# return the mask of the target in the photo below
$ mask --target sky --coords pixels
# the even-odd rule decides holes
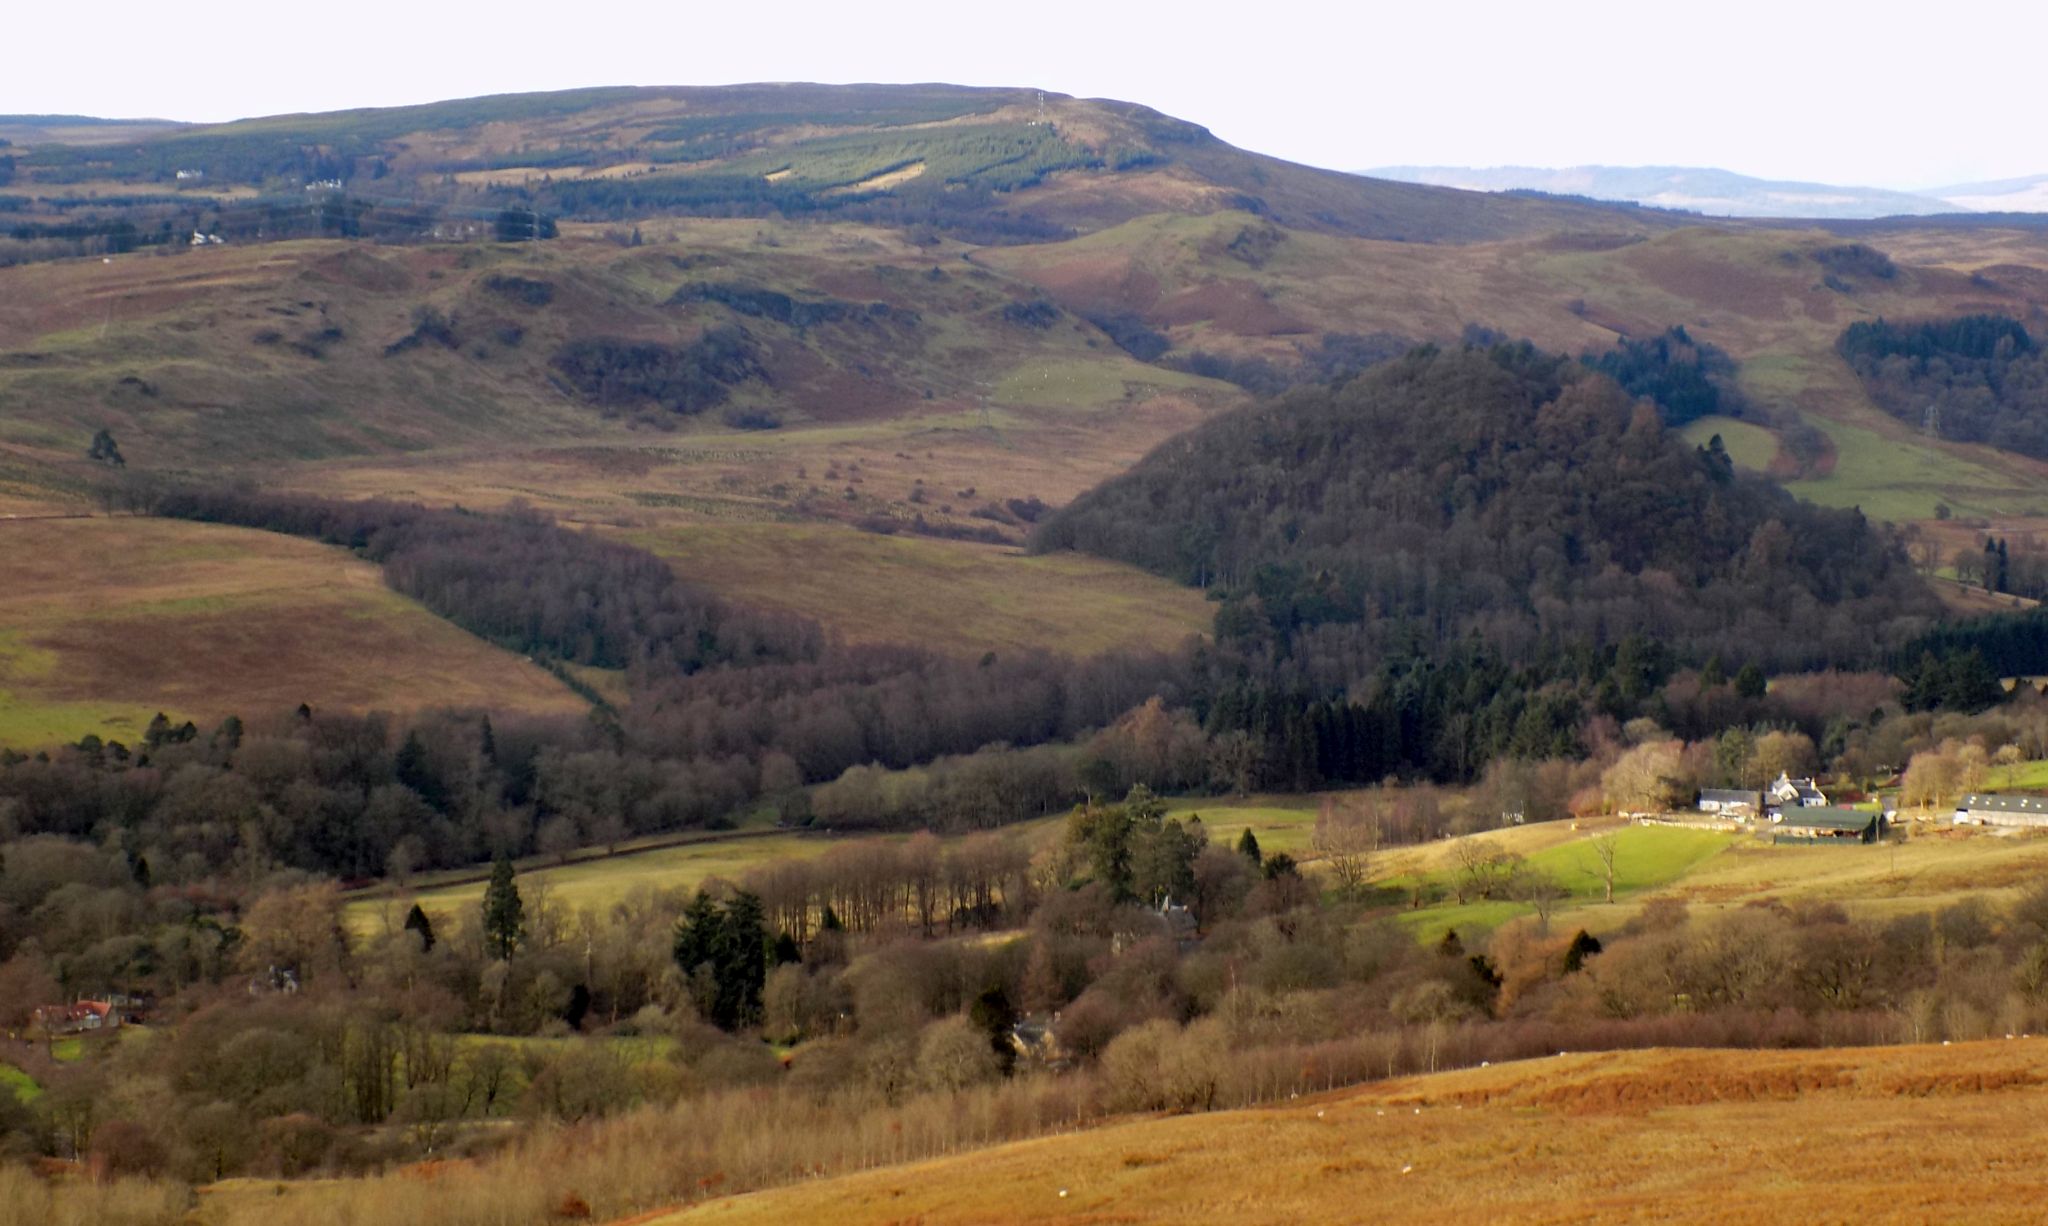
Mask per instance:
[[[1698,165],[1765,177],[1911,189],[2048,172],[2048,149],[2029,135],[2041,119],[2032,60],[2048,32],[2048,4],[1736,1],[1681,6],[1584,0],[1249,5],[1060,0],[984,5],[907,0],[766,3],[632,2],[448,4],[422,0],[300,4],[222,0],[187,10],[112,0],[94,6],[28,5],[9,16],[0,45],[0,113],[58,113],[203,121],[597,85],[708,85],[751,81],[928,82],[1021,86],[1132,101],[1202,124],[1235,145],[1314,165],[1352,170],[1384,165]]]

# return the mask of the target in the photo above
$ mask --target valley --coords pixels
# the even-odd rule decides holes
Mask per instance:
[[[1958,826],[1958,805],[2048,780],[2048,447],[2034,431],[2048,341],[2048,224],[2020,215],[1725,220],[1563,196],[1462,191],[1292,165],[1140,105],[1021,88],[758,85],[576,90],[200,125],[0,119],[0,591],[0,1222],[240,1223],[1178,1220],[1465,1216],[1524,1221],[2028,1220],[2029,1140],[2048,1029],[2048,845],[2032,825]],[[1784,787],[1873,842],[1709,820],[1701,797]]]

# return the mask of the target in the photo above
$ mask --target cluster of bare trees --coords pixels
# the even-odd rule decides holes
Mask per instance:
[[[760,898],[770,924],[803,946],[833,925],[856,935],[910,927],[927,937],[964,928],[986,928],[1029,910],[1036,887],[1030,852],[1017,838],[991,833],[945,843],[926,830],[901,841],[867,839],[837,845],[817,857],[789,857],[747,874],[744,886]]]
[[[1947,738],[1937,746],[1913,754],[1902,777],[1900,799],[1904,806],[1929,809],[1951,807],[1964,794],[1983,789],[1996,769],[2009,769],[2024,760],[2018,745],[2006,744],[1989,751],[1981,741]]]

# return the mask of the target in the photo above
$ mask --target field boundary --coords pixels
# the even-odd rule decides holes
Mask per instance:
[[[696,831],[657,836],[609,851],[593,848],[579,848],[565,857],[529,856],[512,861],[516,872],[537,872],[621,858],[682,846],[731,842],[779,836],[793,836],[825,839],[836,837],[825,832],[789,828],[771,827],[765,828],[722,831]],[[343,902],[361,902],[486,882],[492,877],[489,863],[462,869],[419,875],[403,886],[387,879],[342,890]]]

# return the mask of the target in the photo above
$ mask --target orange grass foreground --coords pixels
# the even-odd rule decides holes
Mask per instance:
[[[1954,1045],[1785,1052],[1660,1050],[1567,1056],[1392,1081],[1263,1109],[1141,1120],[959,1156],[746,1195],[656,1219],[664,1226],[706,1226],[713,1223],[1335,1222],[1526,1223],[1669,1222],[1718,1223],[2041,1222],[2048,1210],[2048,1038]]]

